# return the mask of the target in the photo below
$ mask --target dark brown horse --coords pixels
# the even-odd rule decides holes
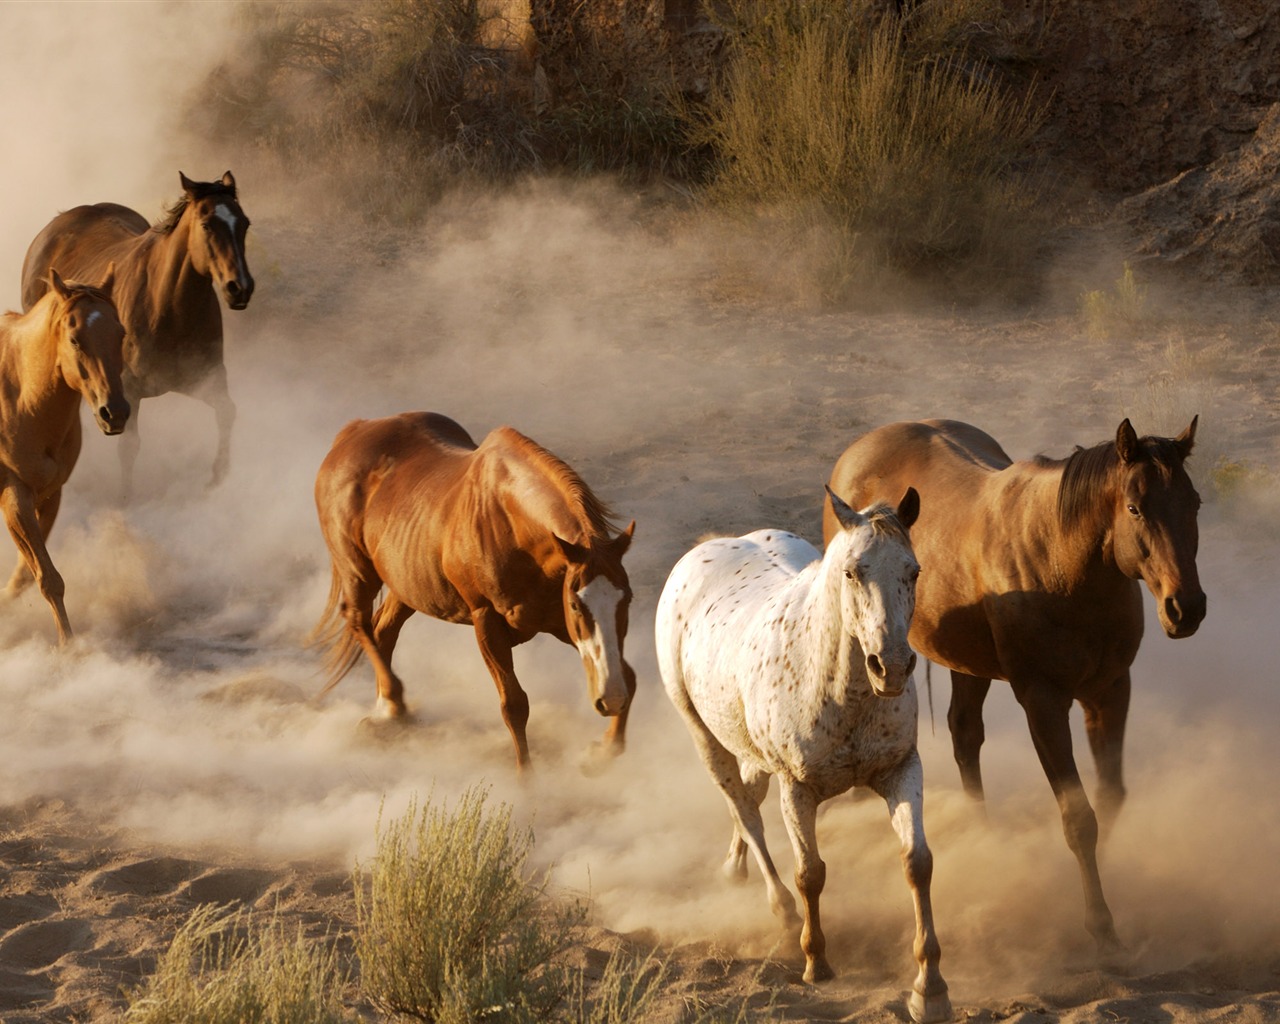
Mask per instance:
[[[1104,837],[1123,803],[1122,746],[1130,695],[1130,669],[1144,632],[1140,579],[1154,595],[1160,622],[1170,638],[1193,635],[1207,611],[1196,568],[1199,498],[1183,466],[1194,445],[1196,419],[1176,438],[1138,437],[1127,418],[1112,440],[1055,461],[1042,457],[1014,463],[990,436],[965,423],[941,420],[892,424],[863,435],[840,456],[831,478],[832,491],[855,506],[893,498],[909,483],[921,492],[921,514],[911,534],[922,569],[910,641],[923,655],[951,670],[953,685],[948,721],[964,787],[976,800],[984,797],[978,757],[984,737],[982,707],[992,679],[1006,679],[1024,710],[1038,755],[1058,801],[1068,844],[1078,859],[1084,887],[1087,927],[1106,954],[1120,947],[1104,897],[1096,857],[1100,821]],[[1079,700],[1098,774],[1098,816],[1088,803],[1073,755],[1068,711]],[[830,538],[834,519],[828,500],[823,527]]]
[[[593,708],[614,720],[606,734],[605,753],[621,753],[636,675],[622,656],[632,590],[620,560],[631,542],[635,522],[617,534],[609,512],[571,467],[509,426],[492,431],[478,447],[461,425],[437,413],[416,412],[375,420],[351,422],[338,434],[318,473],[315,494],[320,523],[333,563],[329,603],[314,635],[332,641],[330,689],[353,667],[362,649],[375,669],[378,695],[376,713],[387,718],[405,715],[403,685],[389,666],[400,630],[415,610],[448,622],[470,624],[499,692],[502,713],[515,745],[518,768],[530,764],[525,731],[530,704],[514,673],[512,648],[544,632],[576,647],[583,659]],[[373,604],[385,584],[386,593],[375,613]]]
[[[49,272],[49,290],[26,314],[8,313],[0,317],[0,508],[21,557],[5,591],[14,597],[35,580],[54,613],[61,644],[70,640],[72,633],[64,605],[64,582],[50,558],[45,544],[59,509],[62,490],[78,458],[82,440],[79,402],[84,399],[103,434],[116,435],[123,430],[131,412],[121,384],[123,329],[109,296],[112,280],[110,268],[100,287],[64,282],[56,270]]]
[[[245,239],[249,221],[239,205],[234,178],[229,171],[218,182],[195,182],[180,173],[183,195],[153,228],[135,211],[114,203],[79,206],[58,215],[36,236],[25,257],[22,280],[22,308],[29,309],[46,293],[48,269],[55,266],[64,276],[99,280],[110,262],[117,268],[112,296],[126,330],[124,388],[135,413],[119,448],[125,492],[129,492],[139,447],[138,401],[176,391],[209,404],[215,412],[219,436],[211,483],[217,485],[229,469],[231,429],[237,412],[228,391],[218,290],[234,311],[247,307],[255,287],[245,259]]]

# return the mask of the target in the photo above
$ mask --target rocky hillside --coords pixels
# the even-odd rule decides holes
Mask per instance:
[[[1176,263],[1224,278],[1254,283],[1280,283],[1280,59],[1280,5],[1273,0],[1136,0],[1122,5],[1065,0],[1002,0],[1006,21],[991,35],[1014,42],[1004,60],[1015,88],[1034,85],[1046,104],[1047,118],[1038,142],[1043,156],[1060,180],[1095,191],[1109,203],[1120,202],[1124,222],[1135,232],[1134,255]],[[719,33],[703,14],[699,0],[600,0],[590,5],[554,0],[508,0],[507,17],[525,18],[532,31],[528,51],[553,91],[583,53],[616,55],[619,87],[668,73],[691,95],[706,90],[721,52]]]

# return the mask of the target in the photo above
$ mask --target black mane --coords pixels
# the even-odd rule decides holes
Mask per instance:
[[[209,197],[220,196],[236,200],[237,196],[235,185],[229,186],[220,181],[215,182],[193,182],[191,192],[186,192],[171,205],[165,208],[163,218],[153,226],[153,230],[162,234],[169,234],[176,228],[181,218],[191,201]]]

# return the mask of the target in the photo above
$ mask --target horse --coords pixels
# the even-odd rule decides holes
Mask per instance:
[[[827,869],[819,856],[815,830],[818,804],[858,785],[869,786],[886,800],[915,906],[914,954],[919,967],[908,1006],[915,1021],[942,1021],[952,1016],[931,907],[932,856],[924,834],[922,769],[916,746],[918,707],[912,672],[917,658],[907,643],[918,566],[908,532],[920,510],[918,493],[908,487],[896,509],[880,502],[859,512],[837,499],[832,502],[841,527],[824,554],[796,535],[771,529],[703,542],[684,555],[669,574],[656,610],[655,633],[658,662],[665,690],[687,726],[705,766],[727,800],[734,828],[723,870],[733,880],[745,879],[748,847],[763,873],[772,909],[791,932],[801,925],[793,896],[781,882],[767,849],[760,811],[772,775],[779,778],[782,812],[795,854],[795,879],[805,910],[800,936],[807,982],[833,978],[818,911]]]
[[[110,297],[114,272],[110,267],[99,286],[64,281],[56,269],[48,273],[48,291],[24,314],[9,312],[0,317],[0,510],[21,556],[5,590],[10,597],[18,596],[34,579],[54,614],[61,646],[69,643],[73,635],[64,604],[65,583],[51,560],[45,543],[60,507],[62,490],[79,456],[82,440],[79,401],[84,399],[104,435],[120,435],[131,413],[122,385],[122,347],[125,332]]]
[[[176,392],[199,399],[214,410],[219,435],[210,486],[220,484],[229,469],[231,433],[237,410],[229,395],[223,349],[222,316],[217,296],[219,289],[232,311],[245,309],[255,287],[246,261],[245,240],[250,221],[239,205],[234,177],[228,170],[218,182],[196,182],[179,173],[183,195],[153,227],[136,211],[114,203],[79,206],[59,214],[35,237],[26,254],[22,275],[22,307],[28,311],[46,291],[48,270],[54,265],[65,275],[95,280],[111,262],[117,267],[112,296],[126,330],[124,386],[134,412],[119,448],[125,496],[131,492],[134,466],[139,452],[138,405],[141,399]]]
[[[318,473],[314,492],[321,528],[331,558],[332,580],[328,602],[312,638],[331,643],[329,690],[351,670],[362,650],[374,669],[377,685],[376,718],[398,718],[406,714],[402,683],[389,664],[401,629],[414,610],[446,622],[470,624],[499,694],[501,713],[514,743],[519,773],[531,766],[526,730],[530,703],[513,670],[513,648],[544,632],[576,647],[584,664],[592,706],[600,715],[614,718],[599,749],[607,757],[621,753],[637,677],[623,655],[632,590],[621,560],[632,540],[635,522],[618,532],[611,512],[565,462],[511,427],[496,428],[478,446],[458,423],[438,413],[410,412],[381,419],[352,421],[339,432]],[[387,591],[375,613],[372,604],[384,585]]]
[[[837,460],[828,486],[845,501],[871,502],[910,481],[920,489],[923,511],[912,533],[923,569],[910,641],[923,656],[950,670],[953,684],[948,721],[963,788],[976,802],[984,799],[979,755],[984,738],[982,708],[993,678],[1008,681],[1026,717],[1037,754],[1059,805],[1066,839],[1081,868],[1087,926],[1105,960],[1123,954],[1103,892],[1097,862],[1097,843],[1109,833],[1124,799],[1122,745],[1130,697],[1130,670],[1144,632],[1141,579],[1155,597],[1160,624],[1170,638],[1193,636],[1207,611],[1196,567],[1199,498],[1183,465],[1193,448],[1198,417],[1177,438],[1140,437],[1126,418],[1113,439],[1064,457],[1014,462],[991,436],[969,424],[939,419],[882,426],[853,442]],[[1098,776],[1097,813],[1088,802],[1073,756],[1069,714],[1073,701],[1079,701]],[[838,535],[839,518],[829,501],[823,515],[828,544]]]

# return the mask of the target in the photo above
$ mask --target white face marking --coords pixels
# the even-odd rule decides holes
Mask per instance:
[[[103,315],[97,310],[90,312],[86,320],[86,326],[91,327]]]
[[[238,221],[233,211],[224,204],[218,204],[215,208],[214,212],[217,217],[225,223],[234,235]]]
[[[594,620],[591,634],[577,644],[581,657],[595,666],[601,692],[592,696],[603,698],[611,705],[618,704],[625,699],[625,685],[623,681],[621,643],[617,633],[617,611],[624,592],[604,576],[598,576],[579,592],[578,596]]]

